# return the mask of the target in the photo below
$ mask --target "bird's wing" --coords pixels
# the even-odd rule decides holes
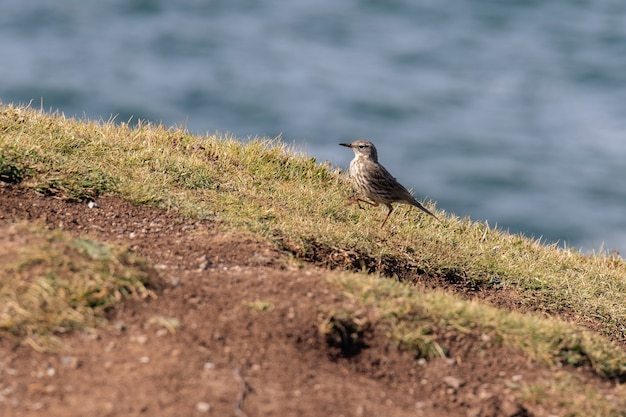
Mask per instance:
[[[385,189],[389,194],[384,196],[393,201],[403,201],[416,207],[438,220],[439,220],[434,214],[427,209],[419,202],[415,198],[403,185],[398,182],[396,178],[391,175],[382,165],[377,164],[377,169],[373,169],[372,172],[374,173],[372,181],[378,185],[380,189]],[[387,185],[387,187],[383,187],[383,185]]]
[[[403,185],[399,183],[395,177],[383,166],[379,164],[373,164],[368,170],[370,174],[370,181],[372,186],[376,188],[379,193],[386,199],[391,201],[400,200],[405,200],[412,203],[413,197]]]

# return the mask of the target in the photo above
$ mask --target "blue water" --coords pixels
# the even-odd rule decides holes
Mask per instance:
[[[122,121],[140,118],[184,127],[195,133],[230,132],[241,138],[278,135],[314,157],[345,168],[353,154],[336,144],[358,138],[371,139],[378,147],[381,162],[420,198],[432,199],[446,211],[535,237],[588,250],[626,250],[626,3],[622,0],[514,0],[466,1],[406,0],[287,1],[217,0],[213,1],[85,0],[0,0],[0,101],[26,103],[80,117]]]

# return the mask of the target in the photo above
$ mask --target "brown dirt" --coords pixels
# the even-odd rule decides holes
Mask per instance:
[[[248,236],[221,232],[212,222],[185,219],[172,212],[136,206],[115,197],[100,197],[97,209],[44,196],[0,182],[0,234],[13,222],[25,220],[109,243],[127,245],[154,264],[159,273],[155,299],[127,302],[110,314],[111,327],[88,333],[61,336],[70,350],[54,353],[39,353],[10,336],[0,335],[0,414],[10,416],[124,416],[137,415],[180,416],[208,415],[225,416],[506,416],[551,415],[550,411],[524,404],[516,397],[518,384],[549,377],[551,370],[501,346],[486,347],[479,335],[442,335],[453,359],[419,360],[387,344],[376,327],[367,335],[366,348],[350,358],[343,357],[317,332],[319,305],[340,305],[343,301],[323,278],[329,269],[309,264],[297,266],[289,254]],[[172,332],[156,324],[162,317],[179,319],[183,327]],[[584,370],[577,375],[584,383],[607,385]],[[252,301],[270,302],[273,307],[264,312],[249,306]]]

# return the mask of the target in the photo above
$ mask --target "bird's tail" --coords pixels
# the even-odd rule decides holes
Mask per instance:
[[[442,221],[435,215],[427,209],[420,203],[416,200],[412,202],[412,206],[413,205],[421,210],[434,218],[440,222]]]

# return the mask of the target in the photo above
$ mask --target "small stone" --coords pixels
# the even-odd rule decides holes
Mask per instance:
[[[140,363],[141,363],[145,364],[150,362],[150,360],[148,356],[143,356],[139,358]]]
[[[35,403],[30,403],[28,407],[29,408],[34,411],[36,411],[41,410],[44,406],[45,405],[41,402],[33,402]]]
[[[113,412],[115,409],[115,404],[112,402],[105,402],[103,406],[103,412],[104,410],[105,414],[109,414]]]
[[[461,386],[462,385],[462,381],[460,379],[453,376],[447,376],[443,378],[444,383],[454,390],[458,390]]]
[[[471,408],[466,412],[467,417],[480,417],[482,414],[482,409],[479,405],[479,407]]]
[[[44,393],[48,394],[52,394],[56,392],[57,392],[58,388],[56,385],[46,385],[43,390]]]
[[[210,260],[207,255],[204,255],[196,259],[198,263],[198,270],[201,271],[207,270],[212,264]]]
[[[196,403],[195,407],[198,412],[200,412],[205,413],[210,411],[211,407],[211,406],[209,403],[201,401],[200,401]]]
[[[69,368],[73,369],[77,369],[79,366],[79,362],[77,358],[73,356],[62,356],[60,359],[62,365]]]
[[[504,415],[511,416],[516,415],[520,412],[520,408],[518,405],[511,401],[507,399],[505,399],[500,405],[500,410],[503,416]]]
[[[15,387],[11,386],[7,386],[7,387],[0,390],[0,401],[6,400],[6,397],[13,393],[15,391]]]
[[[478,398],[481,400],[486,400],[492,397],[493,395],[490,391],[490,387],[486,384],[484,384],[479,387],[478,392]]]
[[[126,330],[126,326],[124,322],[120,320],[118,320],[113,324],[113,328],[117,331],[122,332],[125,330]]]
[[[215,369],[215,364],[211,362],[206,362],[203,367],[204,367],[205,370],[211,370]]]

